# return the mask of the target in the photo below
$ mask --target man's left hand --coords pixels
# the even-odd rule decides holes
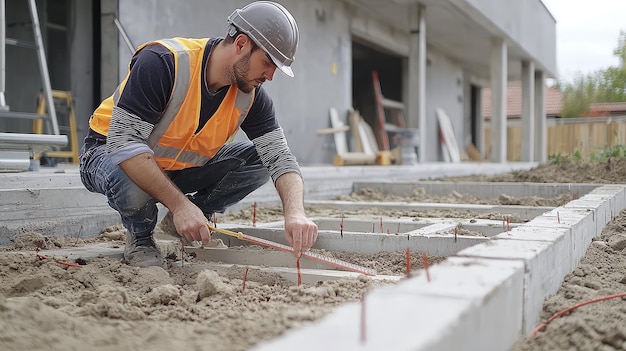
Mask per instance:
[[[312,221],[302,214],[297,216],[291,216],[285,217],[285,225],[286,241],[294,248],[294,255],[297,259],[301,256],[302,252],[307,250],[317,241],[317,225]]]

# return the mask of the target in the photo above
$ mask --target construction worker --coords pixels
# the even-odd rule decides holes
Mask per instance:
[[[297,48],[299,35],[296,21],[282,5],[268,1],[257,1],[233,12],[227,19],[228,29],[225,38],[200,39],[174,38],[155,41],[140,46],[131,59],[128,74],[112,96],[103,101],[90,118],[90,129],[80,154],[80,171],[82,182],[88,190],[106,195],[110,206],[119,212],[124,226],[128,231],[124,256],[129,264],[137,266],[164,266],[163,256],[155,246],[153,232],[157,223],[157,201],[170,210],[158,226],[164,230],[174,230],[187,241],[207,243],[211,238],[207,220],[215,213],[221,213],[272,178],[283,205],[286,240],[292,246],[297,257],[314,244],[317,238],[317,227],[305,214],[303,203],[303,182],[299,167],[287,144],[284,133],[277,120],[271,99],[262,87],[263,82],[272,79],[277,68],[293,78],[292,65]],[[242,142],[232,142],[240,127],[250,139]]]

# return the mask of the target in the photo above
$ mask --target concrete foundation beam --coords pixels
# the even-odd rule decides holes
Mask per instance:
[[[9,245],[13,237],[18,234],[29,231],[41,232],[51,236],[75,236],[80,231],[83,238],[97,236],[103,228],[120,222],[120,217],[118,213],[110,208],[104,195],[91,193],[83,188],[76,187],[67,189],[51,188],[23,189],[18,190],[6,189],[0,189],[0,245]]]
[[[402,281],[395,286],[375,289],[365,295],[364,303],[352,303],[340,307],[328,317],[310,326],[288,332],[283,337],[259,345],[252,350],[260,351],[297,349],[302,350],[394,350],[398,351],[473,350],[505,350],[518,338],[521,327],[522,313],[524,265],[518,261],[502,261],[466,258],[452,258],[430,269],[431,282],[427,281],[424,274]],[[480,337],[487,330],[498,330],[487,337]]]
[[[491,240],[485,237],[459,235],[455,238],[454,233],[443,234],[439,232],[446,231],[451,232],[455,225],[447,224],[428,226],[417,230],[399,234],[348,232],[344,231],[342,236],[340,231],[318,231],[318,239],[312,249],[325,249],[331,251],[341,251],[368,254],[383,252],[389,252],[402,251],[408,248],[413,251],[435,256],[450,256],[463,249],[481,243]],[[258,228],[240,227],[228,229],[237,232],[241,232],[245,234],[279,243],[286,244],[284,230],[280,228]],[[221,239],[228,246],[248,246],[248,242],[214,232],[212,237]]]
[[[546,184],[530,183],[508,182],[466,182],[462,181],[456,182],[424,181],[404,181],[366,182],[360,181],[354,183],[354,192],[358,191],[362,189],[374,189],[386,194],[404,196],[411,193],[417,189],[423,188],[427,194],[441,196],[449,195],[453,191],[463,194],[470,194],[478,197],[482,199],[493,199],[497,198],[502,194],[515,197],[538,196],[546,198],[553,197],[562,194],[575,194],[575,197],[580,197],[599,187],[599,184],[573,184],[551,183]]]
[[[338,211],[347,210],[356,210],[366,208],[378,208],[388,210],[423,211],[439,209],[446,209],[454,211],[463,211],[481,213],[497,213],[503,216],[509,215],[512,216],[516,215],[520,218],[531,218],[542,214],[553,209],[553,207],[529,206],[502,206],[496,205],[452,204],[430,203],[408,202],[386,202],[364,201],[357,202],[347,201],[319,200],[304,201],[306,205],[316,206],[323,208],[332,208]]]
[[[554,209],[506,233],[501,233],[487,243],[478,244],[463,250],[430,270],[431,282],[426,281],[423,270],[418,276],[402,282],[396,286],[374,290],[365,297],[365,305],[353,304],[342,307],[326,318],[309,327],[289,332],[283,337],[260,345],[252,350],[259,351],[293,348],[304,350],[338,349],[451,350],[460,349],[483,350],[508,350],[520,336],[528,335],[539,323],[544,299],[558,290],[565,275],[575,268],[591,242],[611,218],[601,214],[612,211],[619,214],[624,208],[624,187],[612,185],[596,189],[575,202]],[[366,340],[362,343],[360,324],[362,310],[366,311]],[[485,330],[498,330],[487,338],[481,337]],[[475,272],[463,270],[454,266],[476,268]],[[509,269],[509,275],[497,275]],[[418,298],[409,292],[419,292]],[[397,323],[408,319],[412,323]],[[473,303],[463,303],[474,298]]]

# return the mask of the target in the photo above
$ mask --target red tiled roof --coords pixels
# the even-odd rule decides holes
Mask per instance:
[[[590,111],[605,112],[619,112],[626,111],[626,102],[614,102],[610,103],[591,103],[589,107]]]
[[[520,83],[511,83],[507,89],[507,117],[521,117],[522,109],[522,91]],[[546,114],[550,116],[560,116],[560,112],[563,104],[563,94],[557,89],[553,87],[546,87],[545,94],[545,104]],[[491,88],[482,88],[482,113],[484,117],[491,117]]]

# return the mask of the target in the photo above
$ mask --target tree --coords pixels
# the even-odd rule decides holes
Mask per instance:
[[[612,52],[619,60],[618,66],[611,66],[606,69],[586,74],[578,74],[571,83],[558,82],[557,86],[563,93],[563,107],[561,113],[561,117],[575,117],[582,116],[589,112],[589,104],[597,102],[626,102],[626,32],[620,31],[617,48]]]

